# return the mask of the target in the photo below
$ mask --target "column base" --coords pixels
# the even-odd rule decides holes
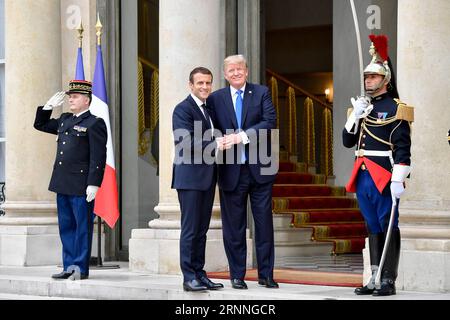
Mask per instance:
[[[129,242],[129,265],[131,271],[138,272],[156,274],[181,274],[179,252],[180,230],[168,229],[133,229],[132,236]],[[222,237],[222,230],[218,229],[210,229],[207,235],[206,252],[205,271],[210,272],[228,270],[228,263],[224,248]],[[253,254],[253,242],[249,237],[249,233],[247,229],[247,268],[251,268],[253,264],[252,258]]]
[[[423,240],[421,239],[402,239],[402,248],[399,266],[399,273],[397,281],[398,288],[408,291],[435,292],[450,292],[450,240],[430,239]]]
[[[61,263],[61,244],[58,227],[53,225],[47,226],[16,226],[0,225],[0,265],[7,266],[31,266],[54,265]]]
[[[6,201],[2,206],[6,213],[6,215],[0,218],[0,265],[9,266],[37,266],[57,264],[61,263],[61,243],[59,235],[58,223],[56,215],[56,204],[52,202],[42,201]]]
[[[56,213],[56,204],[52,202],[30,202],[8,201],[2,207],[6,210],[6,215],[0,218],[0,265],[7,266],[37,266],[58,265],[62,265],[62,246],[59,233],[58,220]],[[98,225],[95,221],[92,245],[91,256],[97,257],[97,231]],[[105,259],[105,243],[104,226],[101,233],[102,240],[102,258]]]
[[[450,292],[450,211],[446,210],[433,209],[430,202],[430,208],[411,208],[406,201],[405,207],[400,209],[400,230],[402,239],[401,246],[401,253],[399,265],[399,273],[397,281],[398,287],[404,290],[408,290],[426,292]]]

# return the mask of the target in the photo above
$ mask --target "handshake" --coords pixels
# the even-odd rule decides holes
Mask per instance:
[[[216,138],[217,145],[218,149],[222,151],[230,149],[233,145],[238,144],[242,142],[242,136],[239,134],[231,134],[229,135],[224,135],[226,136]]]

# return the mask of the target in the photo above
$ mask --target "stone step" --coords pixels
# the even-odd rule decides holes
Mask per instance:
[[[275,259],[290,256],[290,257],[313,256],[317,256],[331,254],[333,247],[333,243],[329,242],[316,242],[310,241],[308,242],[275,242]]]
[[[311,240],[312,234],[312,229],[306,228],[285,228],[283,229],[275,229],[274,232],[275,245],[279,242],[283,243],[286,242],[307,242]]]
[[[296,284],[280,283],[280,290],[269,290],[260,286],[254,281],[246,281],[250,290],[233,290],[229,281],[224,279],[213,279],[214,282],[220,282],[224,284],[225,288],[221,290],[196,293],[182,291],[182,276],[178,275],[150,274],[142,274],[129,271],[124,263],[120,263],[123,268],[115,270],[92,271],[88,280],[77,281],[63,280],[50,280],[50,275],[58,270],[57,268],[37,267],[4,268],[0,266],[0,291],[2,295],[0,299],[11,299],[19,296],[24,299],[32,297],[36,299],[85,299],[108,300],[220,300],[276,300],[283,299],[292,300],[323,299],[330,298],[329,287],[323,295],[317,294],[311,295],[310,290],[311,286],[306,286],[305,293],[298,290],[303,287]],[[354,296],[353,292],[345,288],[337,288],[338,292],[349,292],[350,297]]]
[[[289,213],[287,214],[273,214],[273,221],[274,229],[282,229],[287,228],[291,226],[292,216],[293,215]]]

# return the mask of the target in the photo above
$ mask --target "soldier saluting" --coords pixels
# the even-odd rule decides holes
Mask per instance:
[[[399,200],[405,189],[404,183],[411,170],[410,163],[411,133],[410,126],[414,119],[413,108],[407,105],[399,100],[387,52],[387,37],[383,35],[379,36],[370,35],[372,44],[370,52],[373,59],[364,71],[365,96],[351,99],[353,108],[349,110],[349,116],[343,132],[343,145],[348,148],[356,146],[354,167],[346,188],[348,192],[356,192],[357,199],[369,233],[369,245],[372,276],[368,284],[355,290],[355,294],[360,295],[372,294],[376,296],[383,296],[396,294],[395,282],[397,274],[400,252],[400,231],[398,227],[398,206]],[[381,272],[381,286],[375,286],[375,279],[378,271]],[[386,249],[382,270],[378,270],[380,266],[380,261],[386,243]],[[391,211],[394,215],[390,225]],[[385,243],[387,235],[389,235],[389,242]]]
[[[69,90],[65,92],[58,92],[42,107],[38,107],[34,125],[37,130],[57,135],[57,152],[50,183],[49,190],[57,193],[57,205],[59,229],[62,244],[63,272],[51,276],[55,279],[66,279],[70,277],[84,279],[88,278],[93,229],[93,221],[92,216],[94,205],[94,199],[103,179],[106,157],[107,129],[104,121],[90,113],[89,108],[92,98],[92,85],[90,81],[74,80],[69,83]],[[58,119],[51,119],[52,110],[63,105],[65,95],[69,96],[70,113],[63,113]]]

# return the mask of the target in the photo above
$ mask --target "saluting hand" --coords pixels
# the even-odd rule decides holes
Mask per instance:
[[[43,108],[43,110],[51,110],[54,108],[59,107],[63,105],[66,94],[63,90],[62,92],[58,92],[51,97],[47,102]]]

